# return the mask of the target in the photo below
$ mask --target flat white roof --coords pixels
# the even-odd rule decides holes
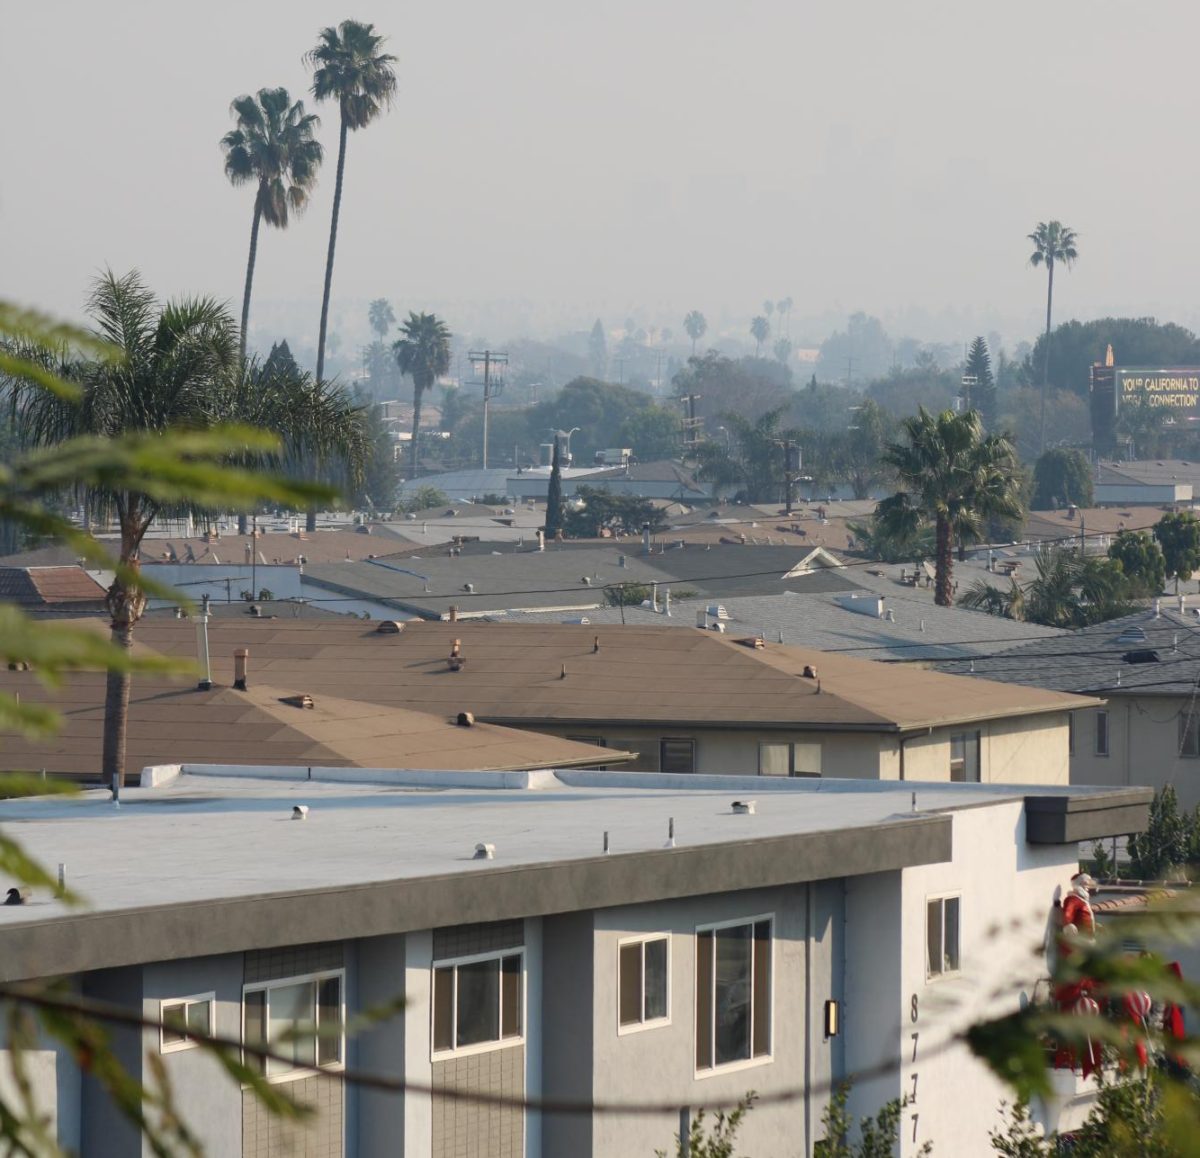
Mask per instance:
[[[115,805],[106,790],[92,790],[77,796],[4,801],[0,806],[4,830],[52,872],[65,863],[67,883],[94,913],[313,889],[323,889],[572,861],[603,855],[604,832],[608,831],[611,856],[664,849],[671,817],[678,849],[907,822],[939,811],[1049,795],[1079,795],[1088,789],[1049,789],[1011,786],[696,776],[601,772],[461,773],[326,769],[309,781],[307,769],[229,771],[210,767],[188,771],[161,788],[126,788]],[[51,897],[35,895],[24,907],[0,907],[0,925],[52,918],[70,910]],[[755,815],[733,814],[732,801],[756,799]],[[494,860],[472,859],[479,841],[496,845]],[[291,819],[294,804],[310,808],[304,821]]]

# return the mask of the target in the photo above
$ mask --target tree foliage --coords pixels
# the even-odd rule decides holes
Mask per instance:
[[[729,441],[710,438],[698,446],[697,455],[699,461],[698,476],[740,500],[753,503],[782,502],[785,485],[784,440],[797,441],[798,431],[782,427],[783,407],[763,413],[755,422],[733,411],[722,415]]]
[[[1108,552],[1109,558],[1119,565],[1130,587],[1130,594],[1143,597],[1157,595],[1163,590],[1166,566],[1162,551],[1151,535],[1143,531],[1121,530],[1110,545]]]
[[[594,538],[607,531],[615,535],[639,534],[647,524],[653,532],[664,527],[659,512],[652,500],[633,495],[615,494],[604,488],[580,484],[575,491],[576,502],[567,512],[564,522],[564,533],[571,538]]]
[[[756,1096],[750,1091],[730,1112],[718,1111],[711,1115],[711,1125],[708,1124],[709,1114],[703,1107],[690,1122],[686,1149],[683,1139],[676,1135],[674,1148],[669,1152],[675,1158],[735,1158],[735,1145],[738,1132],[747,1114],[753,1106]],[[668,1151],[656,1150],[656,1158],[668,1158]]]
[[[984,337],[978,335],[971,344],[964,367],[963,377],[974,380],[973,384],[968,385],[970,405],[979,410],[984,429],[992,432],[996,430],[998,414],[996,384],[993,374],[988,346]]]
[[[564,521],[560,450],[560,442],[556,437],[553,444],[551,471],[548,486],[544,531],[547,538],[554,539],[563,535]]]
[[[978,541],[989,518],[1019,518],[1022,514],[1015,451],[1007,439],[995,435],[985,436],[977,412],[931,414],[923,409],[901,423],[902,442],[889,443],[882,460],[895,471],[900,491],[876,505],[876,513],[881,524],[895,537],[913,536],[923,525],[931,525],[935,532],[935,602],[946,607],[952,603],[953,543]]]
[[[696,343],[703,337],[707,330],[707,322],[703,314],[697,310],[692,310],[684,318],[683,323],[684,329],[692,343],[692,356],[695,356]]]
[[[814,1158],[892,1158],[900,1141],[900,1128],[903,1111],[908,1103],[908,1098],[894,1099],[881,1108],[873,1118],[867,1117],[858,1121],[858,1137],[854,1136],[855,1121],[846,1109],[851,1085],[844,1082],[836,1086],[822,1115],[823,1140],[817,1142],[814,1148]],[[911,1152],[919,1158],[933,1153],[933,1142],[926,1141],[920,1148]]]
[[[1093,499],[1093,487],[1091,466],[1086,456],[1079,450],[1055,448],[1047,451],[1038,458],[1034,471],[1034,491],[1030,506],[1036,510],[1049,510],[1073,504],[1082,507],[1091,507]]]
[[[1176,591],[1180,580],[1187,581],[1200,566],[1200,522],[1188,511],[1166,513],[1153,528],[1153,536],[1161,548],[1165,563],[1166,577],[1176,580]]]
[[[1076,548],[1048,545],[1039,549],[1033,556],[1036,575],[1024,583],[1012,578],[1006,588],[979,579],[958,599],[961,606],[1016,620],[1065,629],[1082,627],[1120,617],[1133,611],[1130,587],[1120,567],[1111,560],[1080,556]]]
[[[1127,845],[1133,877],[1142,880],[1161,880],[1171,871],[1200,862],[1200,809],[1187,812],[1180,809],[1174,787],[1168,784],[1156,793],[1150,807],[1148,826],[1143,832],[1130,836]]]
[[[402,337],[394,343],[393,350],[399,370],[413,381],[413,419],[410,452],[410,478],[415,480],[419,461],[419,442],[421,407],[425,393],[432,387],[438,378],[448,372],[450,365],[450,331],[446,324],[434,314],[411,312],[401,327]]]

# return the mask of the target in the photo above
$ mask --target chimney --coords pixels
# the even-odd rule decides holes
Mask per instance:
[[[208,635],[208,620],[207,605],[197,620],[196,629],[198,660],[201,671],[201,675],[197,686],[198,690],[206,691],[212,688],[211,670]]]
[[[249,649],[244,646],[235,650],[234,655],[234,688],[243,691],[247,690],[247,681]]]
[[[708,617],[706,609],[701,609],[696,611],[696,627],[702,629],[707,629],[708,625]]]
[[[456,622],[458,618],[458,607],[455,605],[451,605],[448,609],[448,617],[450,622]]]

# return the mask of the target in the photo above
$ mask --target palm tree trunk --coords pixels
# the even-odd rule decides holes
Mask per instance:
[[[1046,407],[1048,388],[1048,373],[1050,349],[1053,283],[1053,271],[1054,267],[1053,258],[1049,258],[1047,262],[1048,278],[1048,287],[1046,317],[1045,344],[1043,356],[1043,378],[1041,398],[1040,441],[1040,453],[1044,453],[1046,445]]]
[[[119,790],[124,784],[127,726],[132,677],[129,672],[110,670],[107,675],[106,684],[102,750],[102,780],[109,786]],[[114,619],[111,629],[111,642],[128,653],[132,646],[132,623],[119,623]]]
[[[240,361],[244,364],[246,355],[248,324],[254,270],[255,266],[259,231],[262,212],[262,189],[261,184],[255,201],[242,309],[240,336]]]
[[[344,166],[348,133],[346,121],[343,116],[340,123],[339,149],[330,232],[317,351],[316,378],[318,382],[323,381],[329,305],[338,225],[343,186]]]
[[[410,480],[415,480],[417,476],[418,458],[418,441],[422,400],[424,389],[424,385],[419,385],[414,382],[414,398],[412,436],[410,451],[410,463],[409,474]]]
[[[951,590],[953,563],[953,537],[950,523],[946,518],[938,516],[936,524],[935,593],[935,604],[942,606],[952,606]]]

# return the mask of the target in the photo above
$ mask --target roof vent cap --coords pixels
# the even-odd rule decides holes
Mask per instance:
[[[294,806],[292,810],[291,819],[296,820],[306,820],[309,813],[309,806],[300,804]]]
[[[475,718],[473,713],[469,711],[459,712],[456,718],[456,724],[460,727],[472,727],[475,723]]]
[[[281,698],[280,702],[295,707],[303,709],[314,709],[314,702],[311,695],[302,693]]]
[[[375,629],[375,633],[380,634],[399,634],[404,630],[404,626],[403,622],[394,620],[381,620]]]
[[[756,800],[750,799],[748,800],[736,800],[732,802],[732,812],[735,814],[756,814]]]
[[[495,853],[495,845],[491,843],[480,842],[475,845],[474,853],[472,859],[478,860],[483,859],[490,860],[494,859]]]

